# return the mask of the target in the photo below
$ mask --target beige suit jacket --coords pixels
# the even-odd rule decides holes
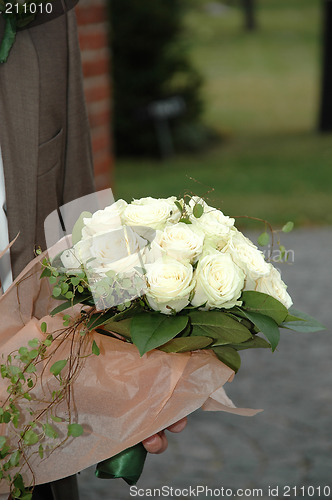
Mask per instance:
[[[2,151],[5,177],[8,222],[10,240],[20,233],[19,237],[12,248],[11,255],[14,278],[34,255],[35,246],[45,247],[43,223],[47,215],[62,204],[92,192],[94,188],[91,150],[89,128],[83,94],[80,53],[78,43],[75,14],[73,10],[58,18],[43,24],[17,33],[16,40],[7,62],[0,66],[0,142]],[[0,38],[2,39],[4,27],[3,20],[0,16]]]

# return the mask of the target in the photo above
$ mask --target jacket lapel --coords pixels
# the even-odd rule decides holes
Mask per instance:
[[[11,251],[14,277],[18,274],[26,262],[27,248],[31,248],[31,259],[33,255],[36,226],[36,182],[38,157],[39,99],[39,79],[38,60],[28,29],[17,34],[16,40],[6,63],[0,65],[0,142],[3,159],[6,189],[7,210],[10,241],[20,232],[19,237]],[[3,19],[0,25],[0,40],[3,35]]]

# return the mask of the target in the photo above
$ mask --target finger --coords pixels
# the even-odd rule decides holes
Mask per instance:
[[[146,439],[142,442],[145,448],[149,453],[158,454],[162,453],[166,450],[168,446],[168,442],[166,437],[164,431],[162,431]]]
[[[181,432],[186,426],[187,424],[187,417],[185,417],[180,420],[176,422],[168,427],[167,428],[168,431],[175,433]]]

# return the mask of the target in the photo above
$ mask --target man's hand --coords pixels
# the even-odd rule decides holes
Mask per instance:
[[[160,432],[144,440],[143,444],[145,448],[149,453],[158,454],[162,453],[167,449],[168,443],[167,438],[164,431],[160,431]],[[171,432],[176,433],[180,432],[186,427],[187,421],[187,417],[184,418],[173,424],[166,429]]]

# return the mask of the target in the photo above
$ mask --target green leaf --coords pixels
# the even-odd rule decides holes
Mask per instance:
[[[86,303],[90,305],[94,305],[93,299],[92,298],[90,294],[88,295],[82,295],[80,294],[75,296],[72,300],[68,300],[58,306],[51,311],[49,315],[54,316],[59,313],[79,303]]]
[[[46,322],[43,322],[41,325],[41,329],[42,333],[46,333],[47,331],[47,326]]]
[[[55,422],[60,423],[58,422],[63,422],[63,419],[60,417],[56,417],[58,416],[51,415],[51,419]]]
[[[212,348],[218,359],[228,366],[237,373],[241,365],[241,360],[240,356],[236,350],[228,346],[217,346],[219,347],[214,347]]]
[[[38,435],[32,430],[31,429],[26,432],[25,433],[23,437],[24,442],[28,447],[37,443],[39,439]]]
[[[4,436],[0,436],[0,450],[3,448],[6,443],[6,437]]]
[[[47,277],[51,277],[51,272],[49,268],[44,268],[43,272],[42,272],[40,277],[42,278]]]
[[[183,208],[181,204],[177,199],[175,202],[174,200],[174,203],[180,212],[182,212]]]
[[[203,215],[204,211],[204,206],[198,203],[196,205],[195,203],[193,210],[193,214],[195,218],[199,218]]]
[[[277,323],[270,317],[263,314],[258,313],[250,311],[245,311],[248,317],[259,329],[266,337],[270,343],[273,352],[276,348],[280,339],[280,331]]]
[[[84,222],[83,219],[86,218],[91,218],[92,216],[91,212],[83,211],[80,215],[75,224],[74,225],[72,232],[72,244],[74,245],[79,242],[82,238],[82,231],[84,226]]]
[[[189,224],[193,224],[192,223],[189,218],[190,217],[183,217],[178,221],[189,225]]]
[[[164,352],[171,353],[171,352],[176,353],[192,351],[205,348],[210,345],[214,340],[205,336],[200,337],[198,336],[194,336],[192,337],[181,337],[175,338],[169,341],[165,344],[158,348],[160,350]]]
[[[8,423],[10,422],[11,418],[11,414],[7,411],[6,410],[2,416],[2,421],[7,424]]]
[[[64,368],[67,364],[67,361],[69,360],[59,360],[52,365],[50,369],[50,372],[55,376],[59,375],[60,373]]]
[[[189,313],[190,320],[193,327],[192,336],[206,336],[214,339],[216,345],[234,343],[240,343],[252,338],[251,332],[242,324],[221,311],[198,311],[196,310]]]
[[[58,297],[61,295],[61,288],[57,286],[53,288],[53,297],[57,298]]]
[[[39,344],[39,340],[36,338],[33,339],[29,341],[28,340],[28,345],[32,348],[34,348],[32,349],[38,348]]]
[[[264,246],[268,245],[270,238],[269,234],[265,231],[258,237],[257,241],[260,246]]]
[[[40,444],[38,451],[40,457],[42,460],[44,456],[44,452],[43,445]]]
[[[77,286],[78,286],[81,280],[80,278],[75,276],[74,278],[73,276],[70,280],[72,284],[72,285]]]
[[[254,335],[255,336],[251,339],[240,344],[230,344],[229,347],[231,347],[237,350],[245,350],[251,348],[271,348],[271,346],[269,342],[268,342],[264,339],[258,336]]]
[[[16,467],[19,463],[20,458],[21,454],[22,453],[18,450],[17,450],[13,452],[9,460],[12,467]]]
[[[113,322],[119,322],[125,319],[130,318],[136,315],[143,309],[139,304],[134,304],[134,305],[122,312],[116,313],[109,311],[105,313],[97,313],[92,315],[87,325],[89,331],[93,330],[103,325]]]
[[[243,301],[242,310],[255,312],[271,317],[277,324],[281,324],[284,321],[288,314],[287,308],[280,302],[276,299],[269,295],[260,292],[252,291],[244,291],[239,299]]]
[[[92,346],[92,353],[97,356],[101,355],[100,354],[100,350],[95,341],[94,339]]]
[[[188,317],[179,315],[169,316],[159,313],[141,313],[133,317],[130,330],[132,341],[138,348],[141,356],[145,353],[164,344],[173,338],[185,328],[188,322]]]
[[[83,434],[84,431],[82,426],[80,424],[74,423],[68,425],[68,436],[78,437]]]
[[[55,439],[58,437],[58,433],[54,427],[48,423],[47,423],[45,424],[44,424],[43,428],[46,436],[51,437],[49,438]]]
[[[117,333],[124,336],[128,338],[130,338],[130,327],[132,319],[133,318],[128,318],[121,321],[108,321],[108,322],[104,324],[104,328],[109,331],[112,332]]]
[[[319,331],[325,330],[327,328],[314,318],[311,316],[301,311],[296,310],[295,308],[291,307],[290,310],[290,314],[286,318],[284,323],[282,323],[281,327],[290,329],[300,333],[313,333]]]
[[[284,233],[288,233],[292,231],[294,227],[294,223],[292,221],[288,221],[282,228],[282,230]]]

